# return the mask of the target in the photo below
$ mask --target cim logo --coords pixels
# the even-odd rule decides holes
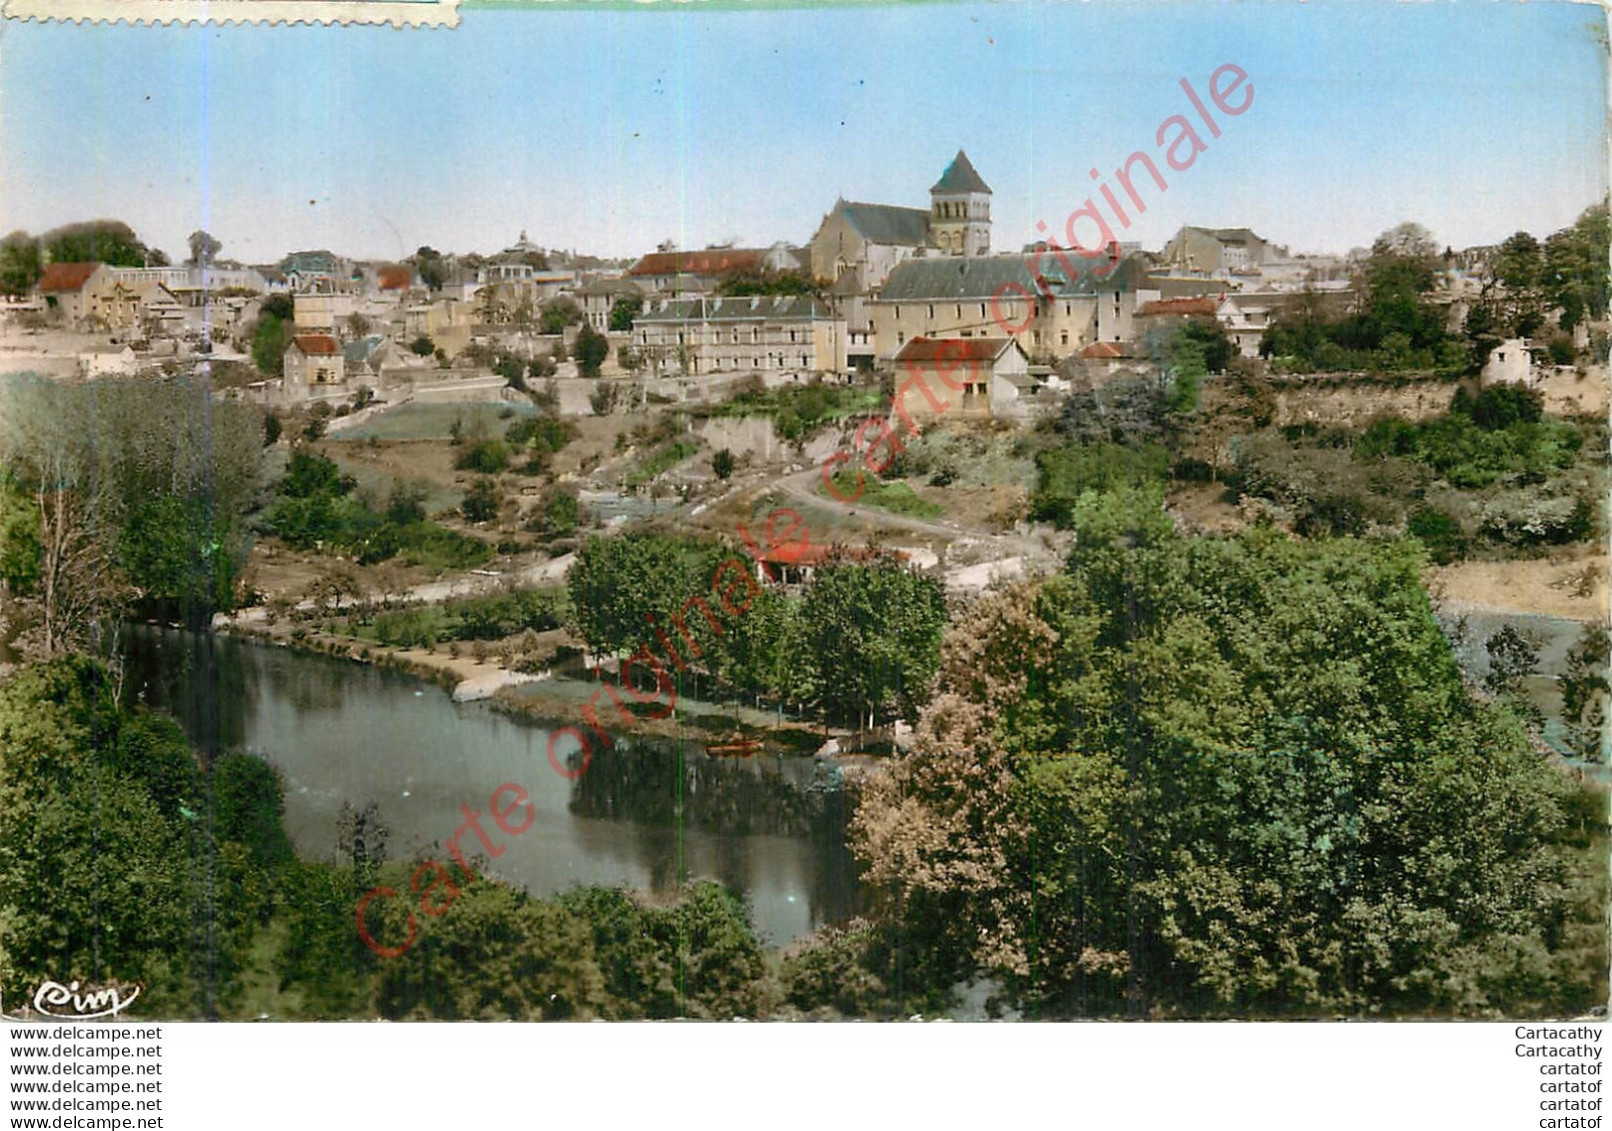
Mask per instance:
[[[137,999],[143,988],[140,984],[113,984],[95,987],[81,987],[81,983],[75,980],[66,985],[53,981],[46,981],[37,988],[32,1000],[34,1010],[43,1016],[66,1020],[83,1020],[115,1016]]]

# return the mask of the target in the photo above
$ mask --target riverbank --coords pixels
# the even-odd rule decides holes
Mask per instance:
[[[246,620],[220,617],[213,627],[217,632],[313,655],[324,655],[399,671],[441,687],[457,702],[486,701],[499,713],[532,722],[584,726],[583,708],[592,700],[598,704],[599,681],[556,674],[552,667],[539,671],[524,671],[502,665],[489,654],[468,654],[457,647],[429,648],[372,645],[351,636],[255,617]],[[736,703],[711,703],[682,695],[674,713],[664,718],[652,717],[659,704],[639,704],[623,699],[633,716],[632,735],[691,742],[705,746],[752,742],[758,752],[811,756],[832,739],[845,749],[856,732],[781,718],[776,712]],[[594,707],[607,731],[618,732],[619,715],[613,704]],[[845,754],[835,758],[852,765],[866,756]],[[865,737],[877,743],[877,733]]]

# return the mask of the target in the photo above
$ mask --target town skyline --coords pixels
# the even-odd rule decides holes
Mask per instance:
[[[443,73],[444,42],[418,33],[385,57],[364,47],[338,58],[318,28],[288,28],[271,40],[245,38],[224,27],[151,37],[145,28],[118,28],[94,50],[119,57],[113,69],[52,27],[32,27],[8,40],[4,74],[13,111],[0,124],[2,226],[35,232],[96,217],[122,220],[178,261],[191,230],[209,230],[229,259],[266,264],[295,249],[324,247],[361,260],[399,260],[425,244],[444,252],[497,253],[525,230],[535,245],[609,258],[633,258],[669,239],[682,248],[806,242],[836,198],[926,208],[929,187],[960,147],[993,188],[993,250],[1015,252],[1096,194],[1088,168],[1108,176],[1136,150],[1153,153],[1157,124],[1186,109],[1180,79],[1203,91],[1214,69],[1231,62],[1248,73],[1254,103],[1117,236],[1156,249],[1183,225],[1250,228],[1296,252],[1343,254],[1403,220],[1421,223],[1453,248],[1494,243],[1520,229],[1544,237],[1607,195],[1600,125],[1606,98],[1593,22],[1583,5],[1542,5],[1513,9],[1268,8],[1259,13],[1173,11],[1169,22],[1122,10],[961,5],[915,13],[892,7],[860,13],[862,37],[825,54],[853,16],[830,8],[771,12],[762,26],[746,13],[610,13],[585,25],[567,12],[545,16],[543,43],[508,34],[500,12],[478,12],[456,31],[458,57],[485,61],[468,83]],[[966,42],[992,74],[965,104],[921,62]],[[725,77],[683,63],[694,42],[735,64]],[[1100,63],[1075,62],[1050,45],[1094,41],[1106,45]],[[389,83],[399,95],[366,114],[348,113],[374,83]],[[170,68],[199,65],[204,78],[178,93],[160,77]],[[1472,147],[1464,124],[1483,124],[1504,146]],[[80,115],[60,84],[68,79],[98,113]],[[750,73],[766,73],[775,97],[756,99]],[[85,174],[62,182],[62,161]],[[1368,191],[1329,191],[1339,181]]]

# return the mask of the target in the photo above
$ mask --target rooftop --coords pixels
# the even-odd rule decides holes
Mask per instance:
[[[959,149],[957,154],[930,191],[939,194],[978,193],[990,194],[991,190],[974,168],[963,150]]]
[[[293,337],[293,343],[305,356],[334,356],[341,353],[341,348],[336,339],[328,335],[318,334],[303,334]]]
[[[996,296],[1012,299],[1038,293],[1058,297],[1069,297],[1134,290],[1140,274],[1136,259],[1124,256],[1115,264],[1106,256],[1087,258],[1069,252],[1028,255],[1021,254],[974,257],[926,257],[905,260],[894,269],[878,296],[878,301],[989,300]]]
[[[726,274],[736,271],[761,268],[766,249],[740,249],[726,248],[695,251],[657,252],[642,256],[629,270],[629,274],[635,276],[648,276],[690,274]]]
[[[80,290],[100,264],[96,262],[58,262],[47,265],[38,283],[39,292],[46,294],[72,292]]]
[[[840,200],[835,207],[857,233],[872,243],[919,247],[925,246],[928,239],[929,210]]]

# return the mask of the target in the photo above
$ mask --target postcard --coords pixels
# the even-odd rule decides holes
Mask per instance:
[[[1586,4],[514,4],[8,0],[0,37],[0,523],[0,1008],[16,1025],[89,1026],[80,1046],[155,1065],[161,1026],[197,1021],[1082,1022],[1508,1020],[1503,1054],[1549,1119],[1589,1119],[1591,1089],[1535,1089],[1596,1065],[1608,991],[1608,218],[1606,13]],[[430,1027],[402,1025],[407,1049],[436,1049]]]

